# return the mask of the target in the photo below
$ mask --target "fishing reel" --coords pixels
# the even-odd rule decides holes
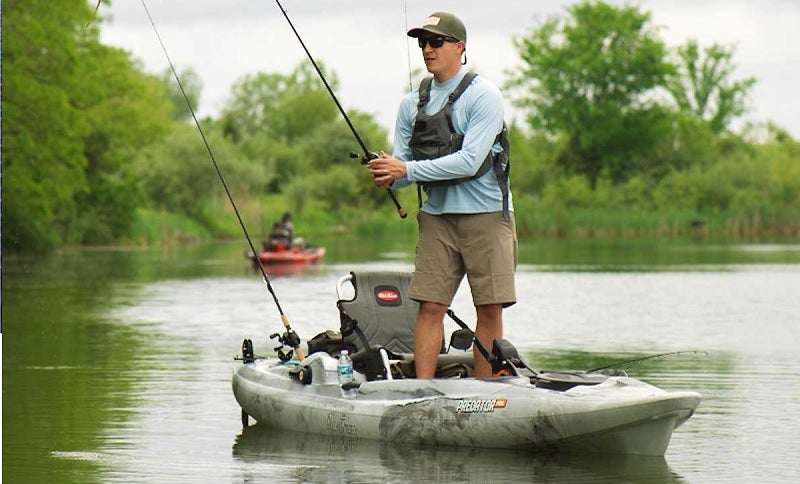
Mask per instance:
[[[290,330],[282,334],[274,333],[270,335],[270,339],[277,339],[280,345],[274,348],[280,360],[284,363],[292,359],[294,352],[292,349],[284,352],[284,347],[294,348],[298,347],[301,342],[300,338],[295,332]]]
[[[360,159],[360,164],[364,165],[368,164],[370,160],[376,159],[380,157],[377,153],[373,152],[366,152],[363,156],[355,152],[352,152],[348,155],[353,159]]]

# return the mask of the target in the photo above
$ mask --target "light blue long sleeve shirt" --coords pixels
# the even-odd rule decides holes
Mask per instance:
[[[407,176],[394,182],[392,188],[402,188],[414,182],[439,181],[473,176],[479,169],[490,150],[495,153],[503,151],[500,143],[493,143],[503,126],[504,111],[502,95],[497,87],[478,75],[453,105],[453,124],[456,131],[464,134],[462,148],[457,152],[431,160],[412,160],[409,144],[416,118],[419,93],[417,89],[404,97],[398,110],[394,139],[394,158],[406,161]],[[503,211],[502,194],[493,170],[489,171],[478,179],[454,185],[427,187],[426,192],[427,197],[420,210],[433,215],[498,212]],[[450,94],[468,71],[463,66],[458,74],[444,83],[432,82],[429,100],[425,108],[425,114],[433,114],[443,108]],[[513,211],[512,197],[509,192],[509,210]]]

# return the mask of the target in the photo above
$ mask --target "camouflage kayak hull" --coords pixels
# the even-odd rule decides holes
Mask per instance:
[[[626,376],[603,378],[599,383],[558,390],[539,387],[530,378],[515,376],[486,379],[464,378],[422,380],[406,379],[363,381],[349,398],[344,396],[337,379],[336,359],[321,351],[304,358],[302,365],[303,373],[298,377],[298,361],[283,363],[276,358],[259,359],[236,366],[232,380],[233,392],[243,412],[263,425],[307,433],[418,444],[523,449],[538,451],[591,452],[625,454],[664,455],[674,430],[691,417],[701,400],[699,393],[688,391],[667,391]]]

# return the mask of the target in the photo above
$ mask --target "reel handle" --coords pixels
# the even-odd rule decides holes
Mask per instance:
[[[381,156],[376,153],[367,151],[363,156],[358,154],[354,152],[350,152],[349,156],[354,159],[361,158],[360,164],[364,165],[368,164],[370,160],[376,159]],[[405,209],[401,206],[393,191],[390,188],[386,188],[387,192],[396,208],[399,215],[403,219],[407,218],[407,213]]]

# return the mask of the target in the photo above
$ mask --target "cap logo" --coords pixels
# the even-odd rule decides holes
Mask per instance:
[[[436,26],[440,23],[440,19],[439,17],[431,16],[426,19],[422,24],[423,27],[430,26]]]

